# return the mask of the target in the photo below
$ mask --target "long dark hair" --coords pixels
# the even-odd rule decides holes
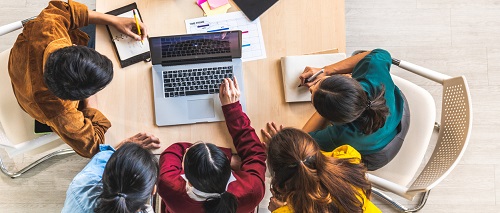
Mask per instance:
[[[138,144],[129,142],[124,144],[112,155],[107,163],[102,177],[103,191],[99,198],[97,206],[94,210],[97,213],[134,213],[141,209],[145,209],[145,204],[151,195],[157,180],[159,168],[157,159],[150,151],[143,148]]]
[[[368,97],[367,93],[364,91],[359,82],[354,79],[339,75],[334,75],[323,80],[320,84],[318,89],[314,93],[312,101],[318,113],[335,124],[344,124],[353,122],[357,124],[364,134],[370,134],[383,127],[389,112],[384,95],[385,95],[385,87],[383,84],[380,89],[374,89],[373,93],[373,97]]]
[[[217,193],[221,194],[220,197],[215,197],[207,199],[204,203],[205,212],[209,213],[215,212],[222,213],[235,213],[238,205],[236,197],[233,194],[226,191],[226,184],[230,177],[231,173],[230,161],[226,156],[223,151],[218,148],[214,144],[201,142],[191,146],[185,154],[184,159],[184,169],[185,175],[191,185],[198,190],[208,193]]]
[[[349,162],[349,159],[339,159],[331,157],[327,157],[321,153],[318,145],[308,134],[300,130],[292,128],[285,128],[272,137],[268,146],[268,157],[267,162],[273,178],[271,182],[272,191],[275,197],[291,206],[295,212],[362,212],[363,201],[361,201],[356,197],[360,195],[354,187],[361,189],[368,198],[371,193],[371,185],[365,177],[366,168],[361,164],[354,164]]]

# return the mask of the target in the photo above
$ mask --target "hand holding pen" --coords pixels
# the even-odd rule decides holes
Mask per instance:
[[[325,76],[324,69],[320,68],[308,67],[306,67],[303,72],[299,77],[301,84],[297,87],[305,86],[309,87],[313,85],[320,79],[324,76]]]
[[[145,24],[139,20],[136,23],[135,18],[128,18],[115,16],[111,16],[111,25],[117,29],[120,32],[138,41],[140,41],[147,38],[147,28]],[[141,35],[138,34],[138,29],[140,29],[141,33],[140,32]],[[139,25],[139,27],[136,26]],[[138,13],[137,16],[138,18]]]
[[[141,26],[140,28],[139,22],[140,22],[137,15],[135,11],[135,10],[136,9],[132,10],[134,18],[136,25],[136,26],[138,33],[137,33],[140,37],[141,35],[141,42],[143,45],[143,39],[141,31]]]

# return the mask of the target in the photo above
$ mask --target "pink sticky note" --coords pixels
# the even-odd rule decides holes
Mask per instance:
[[[201,5],[206,2],[208,1],[206,0],[197,0],[197,5],[202,9],[203,9]]]
[[[205,16],[209,16],[216,15],[220,14],[227,13],[227,10],[232,7],[231,6],[229,3],[227,4],[214,9],[211,9],[208,3],[209,2],[204,2],[206,3],[201,4],[201,6],[204,12],[205,12]]]
[[[211,9],[214,9],[227,4],[229,3],[228,0],[207,0],[209,4]]]

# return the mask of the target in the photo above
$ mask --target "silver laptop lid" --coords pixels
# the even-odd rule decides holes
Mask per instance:
[[[219,32],[196,34],[189,34],[155,37],[148,38],[151,52],[152,65],[160,64],[164,66],[170,66],[174,65],[213,62],[224,61],[229,61],[233,58],[241,58],[242,38],[242,31],[223,31]]]

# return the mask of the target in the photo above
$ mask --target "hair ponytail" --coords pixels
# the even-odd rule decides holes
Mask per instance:
[[[99,213],[103,213],[107,212],[109,213],[114,212],[121,213],[130,212],[127,207],[127,202],[125,197],[121,197],[117,195],[112,197],[107,198],[101,197],[99,200],[98,206],[96,207],[94,211]]]
[[[293,208],[294,212],[344,212],[361,213],[363,204],[358,198],[360,194],[355,188],[360,189],[369,198],[371,185],[365,177],[366,168],[361,164],[354,164],[349,161],[351,159],[339,159],[325,156],[321,153],[318,145],[308,134],[300,130],[292,128],[285,128],[272,137],[268,147],[268,157],[267,161],[273,178],[271,184],[273,192],[277,199],[287,203]],[[288,169],[295,169],[295,172],[288,176],[286,172],[281,172]]]
[[[221,192],[220,197],[218,197],[210,198],[205,201],[203,205],[206,212],[209,213],[235,213],[238,205],[236,196],[226,191],[222,193]]]
[[[237,199],[233,194],[226,191],[226,186],[231,175],[231,169],[229,160],[222,150],[213,144],[201,142],[191,146],[184,156],[184,170],[186,177],[191,185],[195,188],[203,192],[210,193],[219,193],[219,196],[207,199],[203,204],[206,212],[209,213],[235,213],[238,205]]]
[[[141,209],[145,209],[145,205],[150,197],[157,180],[158,172],[158,163],[156,158],[150,151],[143,148],[137,144],[128,142],[122,145],[116,152],[112,154],[105,167],[102,179],[103,190],[99,198],[94,212],[99,213],[134,213]]]
[[[335,124],[345,124],[354,122],[357,123],[364,134],[370,134],[376,131],[384,125],[389,112],[384,95],[385,95],[385,88],[384,84],[380,89],[374,89],[376,90],[371,92],[374,94],[371,100],[361,86],[359,82],[354,79],[339,75],[334,75],[321,82],[318,89],[313,94],[312,100],[315,108],[320,115],[331,121]]]
[[[364,134],[370,134],[376,131],[385,125],[386,119],[389,113],[389,110],[386,104],[385,93],[385,86],[383,85],[379,90],[373,91],[373,96],[372,100],[367,100],[367,104],[366,108],[359,118],[355,121],[359,122],[359,123]]]

